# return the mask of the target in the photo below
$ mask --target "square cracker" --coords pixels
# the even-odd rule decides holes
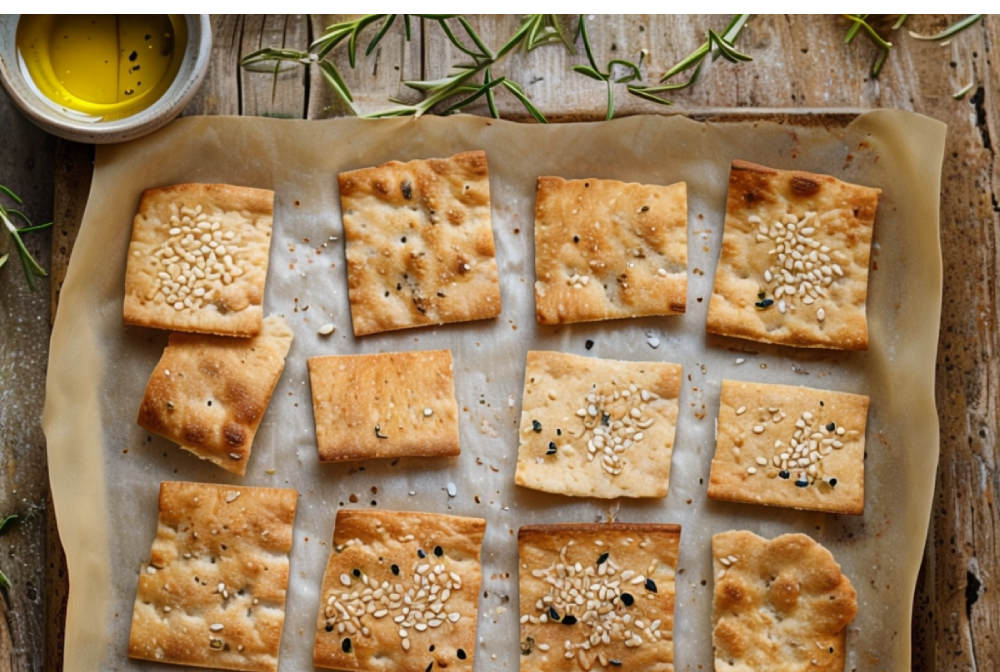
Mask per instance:
[[[158,527],[149,562],[142,565],[131,625],[128,656],[153,661],[232,670],[276,671],[284,615],[293,527],[298,495],[294,489],[231,486],[181,482],[163,482],[160,486]]]
[[[183,184],[144,191],[134,222],[126,269],[124,312],[124,323],[172,330],[234,336],[256,336],[261,329],[264,288],[268,265],[273,215],[274,191],[219,184]]]
[[[315,357],[308,360],[319,456],[322,461],[338,461],[409,456],[438,457],[455,456],[460,453],[457,403],[455,398],[451,351],[438,350],[364,355]]]
[[[350,304],[355,336],[414,327],[492,318],[502,312],[490,209],[490,197],[486,153],[474,150],[443,159],[416,160],[405,163],[391,161],[380,166],[342,173],[338,176],[346,242]]]
[[[530,351],[527,358],[515,482],[524,487],[567,495],[603,498],[630,497],[663,497],[667,494],[672,451],[678,414],[682,367],[672,363],[604,360],[556,352]]]
[[[712,545],[715,575],[713,633],[716,672],[753,672],[764,670],[787,672],[844,671],[846,627],[857,614],[856,592],[829,551],[806,535],[789,533],[768,541],[748,531],[730,531],[713,536]]]
[[[293,338],[293,333],[283,319],[276,315],[265,319],[259,336],[247,339],[180,333],[171,333],[168,345],[151,376],[141,403],[137,421],[140,426],[179,444],[183,448],[232,472],[243,476],[245,472],[255,434],[279,379]]]
[[[645,185],[602,179],[565,180],[559,177],[540,177],[537,184],[535,214],[536,317],[540,324],[557,324],[631,317],[680,314],[686,310],[687,266],[687,190],[684,182],[667,186]]]
[[[337,514],[333,546],[323,580],[314,649],[314,666],[368,672],[422,672],[432,668],[472,672],[474,665],[479,593],[481,578],[480,555],[486,520],[428,513],[340,509]]]
[[[522,526],[518,532],[521,641],[521,672],[568,672],[615,669],[672,672],[674,655],[673,637],[676,569],[681,528],[677,525],[612,523]],[[585,601],[581,604],[577,599],[578,590]]]
[[[865,432],[869,400],[867,396],[809,388],[725,380],[722,384],[716,451],[712,461],[708,496],[714,499],[858,515],[864,511],[864,468]]]
[[[734,161],[730,173],[724,236],[707,323],[709,333],[795,346],[866,351],[868,344],[866,305],[869,260],[874,220],[881,190],[842,182],[830,176],[794,171],[777,170],[741,161]]]

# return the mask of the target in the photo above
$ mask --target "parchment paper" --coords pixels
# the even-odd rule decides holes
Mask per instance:
[[[516,530],[521,524],[604,520],[673,522],[683,525],[676,602],[676,670],[712,669],[710,535],[739,527],[770,537],[793,531],[806,532],[831,550],[858,591],[859,615],[849,629],[847,670],[908,669],[912,596],[927,530],[938,455],[938,429],[933,385],[941,296],[938,199],[945,126],[909,113],[876,110],[845,127],[816,116],[777,123],[758,121],[698,123],[681,117],[636,117],[601,124],[521,125],[478,118],[300,121],[236,118],[186,118],[136,142],[98,148],[92,191],[53,330],[44,421],[55,506],[71,577],[64,666],[68,670],[162,670],[125,657],[138,572],[155,536],[159,482],[172,479],[296,488],[300,493],[280,669],[309,670],[321,580],[338,507],[445,512],[486,518],[477,670],[516,670],[519,663],[517,596]],[[275,224],[264,314],[282,313],[296,333],[286,367],[254,443],[246,477],[241,480],[140,429],[135,423],[139,398],[167,340],[167,332],[122,326],[124,267],[133,214],[144,188],[200,180],[275,189]],[[838,353],[767,346],[705,334],[704,324],[720,244],[729,164],[735,157],[777,167],[804,169],[883,189],[875,227],[868,309],[871,349],[862,353]],[[355,338],[351,331],[336,173],[392,160],[447,156],[471,148],[487,150],[503,306],[499,319]],[[530,349],[552,349],[596,357],[679,362],[686,372],[667,499],[607,502],[538,493],[513,486],[525,352]],[[683,316],[541,328],[534,321],[533,213],[535,182],[538,175],[610,178],[656,184],[689,183],[689,311]],[[864,517],[840,516],[707,501],[706,493],[720,383],[725,378],[803,385],[870,394]],[[409,459],[320,466],[316,451],[306,361],[311,355],[451,348],[460,412],[462,455],[452,459]],[[331,321],[336,334],[321,338],[316,330]]]

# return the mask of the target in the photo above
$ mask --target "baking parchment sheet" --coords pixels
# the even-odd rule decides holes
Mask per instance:
[[[209,117],[183,119],[142,140],[98,148],[93,187],[53,329],[44,420],[54,501],[70,574],[65,670],[161,670],[163,666],[127,659],[127,643],[138,572],[155,536],[159,482],[166,479],[296,488],[300,492],[280,663],[281,670],[309,670],[320,587],[338,507],[417,510],[487,518],[476,670],[516,670],[519,666],[516,531],[521,524],[592,521],[667,522],[682,524],[676,607],[676,670],[711,670],[712,533],[745,528],[767,537],[804,531],[831,550],[858,592],[859,615],[849,628],[847,670],[909,669],[911,600],[927,531],[939,446],[933,382],[941,299],[938,199],[945,126],[930,119],[898,111],[874,111],[845,126],[812,115],[795,119],[696,122],[682,117],[638,117],[593,124],[527,125],[477,118],[302,121]],[[124,270],[133,214],[143,189],[185,182],[218,182],[274,189],[277,198],[264,314],[282,314],[296,332],[285,370],[258,432],[245,478],[236,477],[137,427],[134,418],[148,378],[167,342],[168,332],[122,325]],[[883,190],[875,226],[869,293],[870,351],[855,353],[802,350],[705,335],[706,313],[721,242],[729,163],[737,158],[777,167],[820,172]],[[443,157],[474,148],[487,150],[503,312],[497,319],[354,338],[351,327],[336,173],[396,159]],[[605,358],[678,362],[685,368],[669,492],[665,499],[600,501],[533,492],[513,485],[525,354],[530,349],[548,349]],[[689,192],[689,308],[683,316],[539,327],[534,318],[533,206],[537,176],[603,177],[662,185],[686,180]],[[870,394],[864,516],[852,517],[708,501],[706,493],[720,386],[724,378],[799,385]],[[317,457],[306,359],[315,355],[451,348],[460,413],[461,457],[446,459],[407,459],[321,465]],[[316,332],[329,321],[337,326],[331,337]]]

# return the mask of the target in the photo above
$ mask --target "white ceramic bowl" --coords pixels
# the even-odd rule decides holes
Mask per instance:
[[[212,35],[209,14],[185,15],[188,37],[179,71],[173,82],[161,98],[145,110],[123,119],[95,122],[83,122],[62,114],[39,99],[38,95],[29,87],[18,65],[15,41],[19,15],[0,15],[0,85],[22,113],[43,129],[62,138],[84,143],[101,144],[121,142],[142,136],[158,129],[176,117],[191,99],[206,75],[211,49]]]

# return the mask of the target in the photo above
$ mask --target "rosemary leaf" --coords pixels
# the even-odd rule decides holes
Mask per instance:
[[[648,88],[637,86],[628,86],[627,89],[629,93],[647,101],[667,106],[672,106],[673,102],[669,100],[661,98],[649,92]]]
[[[932,41],[943,41],[967,29],[979,21],[983,18],[983,14],[974,14],[953,24],[937,34],[927,36],[919,34],[914,31],[910,31],[910,35],[913,39]]]
[[[641,64],[643,55],[641,55],[639,65],[629,61],[621,59],[614,59],[608,62],[609,76],[615,64],[621,66],[629,70],[631,73],[615,80],[616,83],[625,83],[642,79]]]
[[[480,50],[481,54],[488,60],[493,60],[494,56],[489,49],[481,39],[466,18],[460,15],[458,19],[466,32]]]
[[[855,22],[848,30],[843,41],[846,44],[851,42],[857,34],[861,27],[861,23]],[[869,14],[859,14],[857,15],[850,15],[862,21],[866,20]]]
[[[397,15],[394,14],[390,14],[376,34],[370,42],[365,52],[366,56],[370,55],[393,24]],[[409,34],[407,30],[407,40]]]
[[[2,256],[0,256],[0,268],[2,268],[6,263],[9,257],[9,253],[7,253]]]
[[[519,86],[509,80],[504,80],[503,85],[518,99],[533,118],[540,123],[549,123],[543,114],[533,105]]]
[[[585,65],[574,65],[571,69],[593,79],[600,81],[605,81],[606,78],[600,73],[589,66]]]
[[[319,62],[319,67],[324,79],[341,98],[354,113],[353,97],[336,67],[330,60],[323,60]]]
[[[590,44],[585,17],[581,14],[579,17],[579,30],[583,41],[585,52],[592,69],[596,72],[601,73],[593,54],[592,48]],[[604,79],[603,73],[600,79]]]
[[[12,525],[17,522],[19,516],[15,515],[9,515],[0,519],[0,536],[7,532]],[[10,193],[5,189],[4,189],[5,193]]]
[[[884,50],[888,50],[892,48],[892,44],[882,38],[866,20],[859,15],[844,14],[844,16],[855,23],[855,25],[863,30],[871,39],[874,43]]]
[[[901,14],[897,20],[892,26],[892,30],[896,30],[900,28],[905,22],[909,16],[908,14]]]
[[[607,111],[605,121],[609,121],[613,118],[615,109],[613,90],[613,85],[610,79],[606,80],[607,92]]]
[[[451,105],[440,113],[443,116],[455,113],[491,91],[495,87],[505,82],[506,78],[502,77],[492,80],[488,80],[482,87],[467,87],[473,92],[469,96]]]
[[[10,581],[2,571],[0,571],[0,589],[9,590],[12,588]]]
[[[871,68],[871,76],[877,79],[883,67],[890,52],[890,49],[881,49],[879,52]]]
[[[727,60],[733,63],[751,61],[752,58],[737,51],[724,41],[722,37],[713,30],[708,31],[710,41],[717,47],[721,55]]]
[[[6,186],[0,185],[0,192],[6,195],[13,200],[19,205],[23,205],[23,200],[16,194],[8,188]]]
[[[488,108],[492,116],[497,119],[500,119],[500,115],[495,103],[494,93],[492,87],[486,88],[486,96]],[[484,80],[488,82],[492,81],[490,69],[488,66],[484,71]]]
[[[14,242],[14,246],[20,260],[27,284],[32,291],[36,290],[35,277],[45,277],[47,273],[28,251],[21,237],[23,233],[28,233],[50,227],[53,223],[33,226],[28,216],[18,209],[8,208],[0,205],[0,219]],[[7,187],[0,185],[0,192],[15,202],[19,205],[23,203],[22,199]],[[18,229],[11,220],[12,215],[23,222],[28,226]],[[0,267],[4,266],[9,258],[9,253],[6,253]],[[8,523],[9,517],[0,522],[0,530]]]
[[[410,43],[412,36],[411,31],[410,14],[404,14],[404,32],[406,41]]]
[[[956,100],[960,100],[964,99],[967,94],[976,86],[976,80],[974,80],[968,84],[958,91],[955,92],[952,97]]]

